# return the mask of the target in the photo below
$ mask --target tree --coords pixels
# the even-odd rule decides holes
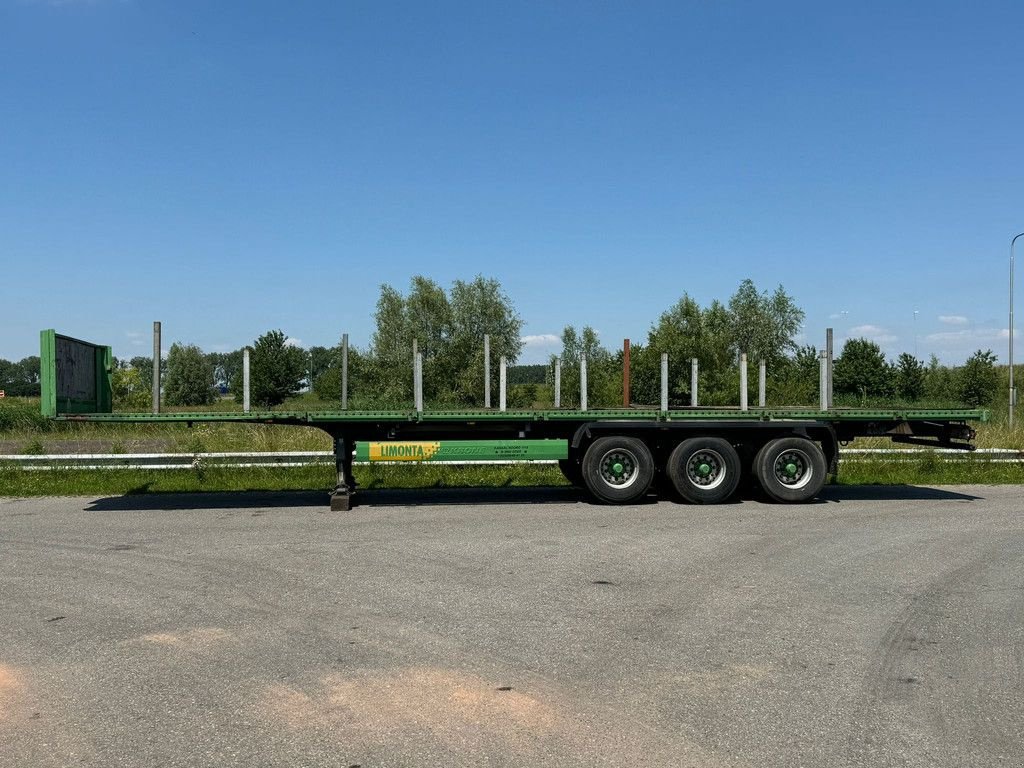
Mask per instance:
[[[874,397],[885,397],[891,393],[891,368],[885,358],[884,354],[876,343],[863,338],[846,340],[841,355],[835,362],[833,371],[835,392],[858,396],[863,400]]]
[[[164,396],[168,405],[177,406],[198,406],[212,404],[216,397],[213,388],[213,371],[207,364],[201,349],[194,345],[184,345],[175,343],[171,346],[168,356],[168,372],[164,386]]]
[[[895,367],[895,389],[899,397],[906,401],[917,401],[925,394],[926,370],[923,362],[908,353],[901,353],[897,360]]]
[[[250,394],[252,402],[257,405],[268,407],[277,405],[298,392],[306,375],[306,353],[300,348],[289,344],[287,336],[281,330],[272,330],[262,335],[255,341],[250,357]],[[243,382],[241,376],[236,376],[232,387],[237,401],[241,401],[243,397]]]
[[[139,373],[145,387],[151,389],[153,379],[152,358],[148,356],[135,356],[128,361],[129,367],[136,369]],[[167,372],[167,360],[162,358],[160,368],[162,380],[165,379]]]
[[[490,375],[492,392],[497,392],[499,373],[498,360],[504,355],[509,366],[513,365],[521,354],[523,343],[521,339],[522,321],[511,300],[503,291],[499,281],[479,275],[469,282],[454,280],[450,293],[451,319],[450,349],[453,363],[458,369],[451,372],[456,383],[455,395],[458,401],[468,404],[483,403],[483,356],[482,339],[485,334],[489,336],[491,357]]]
[[[632,359],[632,387],[635,401],[656,404],[660,399],[660,363],[663,352],[669,355],[669,403],[675,405],[688,404],[690,400],[691,358],[698,360],[700,402],[706,404],[735,404],[738,399],[738,355],[744,351],[753,367],[764,357],[770,371],[781,370],[789,354],[797,349],[795,336],[805,315],[780,285],[774,292],[759,292],[752,280],[744,280],[726,305],[716,300],[705,308],[687,294],[662,314],[650,330],[645,345],[634,345]],[[751,386],[756,386],[756,378],[750,377]]]
[[[412,395],[412,343],[414,339],[423,358],[423,386],[425,399],[436,403],[479,404],[483,398],[483,335],[490,335],[492,391],[497,391],[499,357],[505,356],[509,364],[514,363],[522,348],[520,333],[522,322],[510,300],[502,291],[498,281],[478,276],[472,282],[455,281],[448,295],[437,283],[418,275],[412,279],[408,295],[404,296],[389,285],[382,286],[375,316],[376,326],[371,343],[370,362],[378,387],[379,401],[389,404],[409,403]]]
[[[769,366],[774,366],[780,359],[797,348],[794,338],[798,331],[805,315],[780,284],[771,294],[767,291],[759,292],[751,279],[745,279],[730,299],[728,306],[731,325],[731,334],[736,353],[746,352],[750,361],[765,360]]]
[[[924,392],[928,399],[935,401],[952,401],[957,399],[957,391],[955,371],[946,366],[941,365],[936,355],[932,354],[925,372]]]
[[[231,352],[212,352],[205,355],[206,364],[213,372],[213,380],[217,387],[223,387],[230,390],[236,376],[240,375],[242,368],[243,350],[239,349]]]
[[[40,359],[36,356],[31,356],[16,362],[0,359],[0,388],[6,392],[7,396],[36,397],[40,395]]]
[[[621,404],[621,353],[617,358],[601,345],[597,332],[587,325],[580,333],[572,326],[566,326],[562,334],[563,347],[561,355],[561,406],[566,407],[579,407],[581,396],[581,358],[587,358],[587,381],[588,407],[612,407]]]
[[[360,403],[359,407],[373,408],[381,404],[376,398],[375,382],[369,380],[369,368],[366,355],[357,348],[350,345],[348,355],[348,373],[349,405],[354,408],[353,403]],[[314,379],[313,390],[316,396],[321,400],[340,404],[342,389],[342,351],[340,342],[337,346],[330,348],[324,358],[327,362],[323,368],[318,368]]]
[[[998,388],[998,374],[995,368],[996,356],[991,350],[977,350],[958,371],[956,380],[959,399],[964,403],[971,406],[979,406],[991,404]]]
[[[651,404],[660,402],[661,380],[661,354],[668,353],[669,369],[669,400],[671,404],[677,405],[689,402],[691,358],[696,358],[710,364],[713,352],[708,345],[705,313],[694,299],[684,293],[677,303],[661,314],[656,324],[651,326],[646,343],[633,345],[631,349],[631,383],[632,399],[637,402]]]
[[[308,362],[309,366],[309,377],[311,388],[319,376],[323,373],[336,366],[340,366],[340,345],[336,348],[331,348],[315,345],[308,350],[309,358]]]
[[[132,412],[140,412],[148,409],[152,405],[151,386],[146,385],[137,369],[129,367],[123,367],[119,365],[112,373],[112,389],[113,401],[115,410],[124,410]]]
[[[798,348],[792,357],[781,358],[769,371],[768,386],[768,398],[771,403],[781,405],[807,405],[818,401],[820,389],[820,359],[818,351],[813,345],[805,345]]]

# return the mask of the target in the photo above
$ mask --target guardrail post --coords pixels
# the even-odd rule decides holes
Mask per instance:
[[[161,321],[154,321],[153,326],[153,351],[152,384],[152,412],[156,414],[160,413],[161,383]]]
[[[747,357],[746,353],[740,353],[740,411],[748,411],[748,391],[747,368]]]
[[[246,413],[250,412],[250,349],[247,347],[243,349],[243,409]]]
[[[825,411],[829,410],[828,401],[828,360],[826,350],[820,351],[819,393],[820,410]]]
[[[491,406],[491,393],[490,370],[490,350],[489,335],[485,334],[483,338],[484,346],[484,408],[489,409]]]
[[[661,353],[661,381],[660,404],[662,413],[669,411],[668,392],[668,353]]]
[[[507,411],[507,364],[505,356],[501,356],[499,360],[499,407],[502,412]]]
[[[698,403],[698,358],[691,358],[691,378],[690,401],[691,407],[697,407]]]
[[[759,379],[758,386],[759,408],[766,408],[766,362],[762,357],[759,362]]]
[[[587,411],[587,362],[585,356],[580,358],[580,411]]]
[[[341,404],[342,410],[347,410],[348,406],[348,362],[349,340],[348,333],[342,334],[342,381]]]
[[[556,357],[554,361],[554,408],[556,409],[560,408],[561,382],[561,359]]]

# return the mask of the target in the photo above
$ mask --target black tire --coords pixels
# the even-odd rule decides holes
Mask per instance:
[[[737,451],[726,439],[708,437],[686,439],[672,451],[666,466],[666,472],[677,492],[687,501],[698,504],[714,504],[724,502],[736,492],[741,478],[742,466]]]
[[[805,502],[817,497],[827,480],[827,465],[824,453],[818,444],[806,438],[798,437],[786,437],[770,441],[757,454],[754,464],[754,471],[763,491],[775,501],[787,503]]]
[[[580,463],[577,459],[571,458],[558,460],[559,469],[568,482],[575,487],[580,488],[584,488],[583,471]]]
[[[647,494],[654,476],[654,462],[650,450],[640,439],[627,437],[603,437],[594,441],[586,451],[581,467],[585,486],[594,497],[602,502],[622,504],[641,498]]]

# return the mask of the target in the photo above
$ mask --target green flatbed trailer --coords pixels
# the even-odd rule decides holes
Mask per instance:
[[[110,404],[110,349],[50,332],[41,332],[42,414],[58,420],[103,423],[195,423],[228,422],[312,426],[326,431],[333,439],[338,480],[331,496],[331,509],[348,510],[354,494],[353,459],[386,462],[520,460],[557,460],[566,477],[603,503],[629,503],[644,497],[652,487],[672,487],[683,499],[695,503],[720,503],[731,497],[744,481],[756,481],[771,498],[782,503],[813,500],[837,465],[839,447],[858,437],[888,437],[892,442],[972,450],[975,432],[968,422],[988,420],[988,411],[976,409],[947,409],[675,408],[665,410],[645,408],[573,410],[295,411],[114,413]]]

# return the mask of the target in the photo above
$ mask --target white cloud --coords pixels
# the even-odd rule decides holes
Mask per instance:
[[[943,324],[959,326],[966,325],[969,321],[967,317],[958,315],[939,315],[938,320]]]
[[[892,334],[886,329],[877,325],[867,324],[851,327],[847,333],[847,338],[865,338],[880,344],[887,344],[892,343],[898,340],[898,336]]]
[[[301,339],[288,337],[285,342],[285,346],[296,347],[300,347],[300,348],[304,346]]]
[[[981,329],[967,329],[956,331],[950,331],[934,333],[926,336],[925,340],[939,346],[948,346],[953,347],[962,345],[966,343],[976,344],[981,343],[992,343],[1009,339],[1009,329],[979,328]]]
[[[945,364],[959,364],[975,351],[979,349],[993,349],[1002,359],[1006,352],[1006,345],[1009,335],[1008,328],[984,327],[945,331],[930,334],[922,338],[923,344],[927,345],[928,351],[937,355]]]
[[[546,363],[552,354],[558,354],[561,350],[561,337],[555,334],[539,334],[535,335],[528,335],[521,337],[523,348],[519,364],[533,364]]]

